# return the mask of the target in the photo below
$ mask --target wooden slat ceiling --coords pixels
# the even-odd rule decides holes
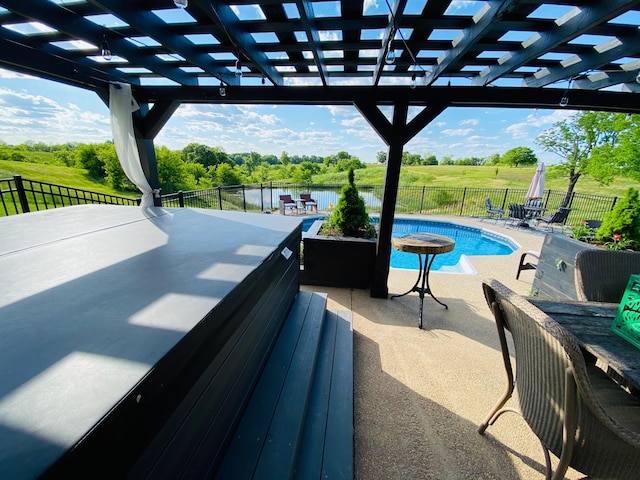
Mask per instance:
[[[640,0],[553,0],[454,1],[450,0],[378,0],[376,10],[363,0],[320,1],[304,0],[277,1],[273,0],[189,0],[186,9],[177,8],[171,0],[0,0],[0,67],[104,93],[110,81],[132,83],[136,98],[148,102],[170,101],[335,103],[375,98],[388,103],[399,97],[418,103],[439,100],[448,104],[487,104],[509,106],[552,106],[569,86],[578,108],[638,111],[640,84],[640,31],[636,23]],[[229,96],[222,98],[218,93],[220,82],[228,86]],[[396,55],[391,65],[384,60],[390,48]],[[242,68],[242,77],[235,76],[238,58]],[[415,75],[416,89],[410,88]]]

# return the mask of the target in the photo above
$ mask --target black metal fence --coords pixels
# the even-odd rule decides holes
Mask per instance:
[[[279,207],[279,195],[289,194],[294,198],[300,198],[300,193],[310,193],[312,198],[316,200],[319,212],[329,212],[338,201],[342,185],[298,184],[273,182],[267,184],[221,187],[162,195],[162,206],[187,207],[197,207],[249,211],[277,211]],[[490,198],[493,205],[507,211],[507,206],[512,203],[524,203],[527,189],[503,189],[456,187],[401,186],[398,190],[395,213],[486,217],[485,199]],[[570,197],[568,206],[572,210],[566,223],[571,224],[587,219],[602,220],[605,213],[611,210],[617,201],[618,197],[574,193]],[[382,205],[383,185],[358,185],[358,189],[365,202],[369,213],[379,213]],[[564,191],[546,190],[542,202],[549,215],[562,205],[566,195]]]
[[[103,204],[136,205],[140,202],[135,199],[93,192],[74,188],[25,179],[17,175],[10,178],[0,179],[0,204],[2,208],[0,212],[4,216],[80,204]]]
[[[279,211],[279,195],[289,194],[295,199],[308,192],[316,202],[320,212],[329,212],[337,203],[343,185],[300,184],[271,182],[264,184],[219,187],[161,195],[162,205],[166,207],[191,207],[256,212]],[[490,198],[493,205],[506,211],[509,203],[525,203],[526,189],[510,189],[454,187],[402,186],[397,191],[396,214],[415,213],[419,214],[481,217],[486,215],[485,199]],[[87,191],[68,187],[23,179],[19,176],[7,179],[0,179],[2,214],[7,215],[70,205],[89,203],[101,203],[125,205],[137,205],[139,200]],[[611,210],[617,201],[618,197],[573,193],[569,200],[570,214],[566,224],[574,224],[586,219],[602,220],[605,213]],[[379,213],[382,205],[383,185],[358,185],[358,189],[365,202],[369,213]],[[566,195],[564,191],[546,190],[543,199],[543,206],[550,215],[562,205]]]

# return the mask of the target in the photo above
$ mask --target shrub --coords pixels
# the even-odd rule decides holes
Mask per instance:
[[[640,199],[638,190],[633,188],[629,188],[626,193],[625,197],[618,202],[611,211],[605,214],[603,222],[601,226],[596,233],[596,238],[608,244],[619,244],[635,248],[640,247]],[[613,249],[617,249],[615,245],[608,245]]]
[[[351,167],[348,172],[348,183],[342,187],[341,195],[333,212],[327,221],[329,227],[346,236],[366,238],[372,238],[375,234],[375,230],[370,221],[363,198],[360,196],[354,181],[354,172]]]

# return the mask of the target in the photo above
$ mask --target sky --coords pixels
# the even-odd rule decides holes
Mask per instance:
[[[254,151],[264,155],[310,155],[325,156],[345,151],[367,163],[375,163],[378,151],[387,152],[387,147],[356,109],[348,106],[275,106],[183,104],[174,114],[154,140],[156,145],[179,151],[191,142],[221,148],[229,154]],[[0,141],[12,145],[30,141],[48,144],[61,144],[66,142],[101,143],[112,139],[108,108],[94,92],[27,76],[0,69]],[[405,150],[413,154],[434,154],[440,162],[445,155],[455,159],[473,157],[485,158],[494,154],[503,154],[510,149],[523,146],[531,148],[540,161],[550,164],[562,161],[557,155],[543,150],[534,140],[557,122],[565,120],[577,112],[561,108],[549,110],[458,107],[446,109],[405,146]],[[476,14],[483,2],[452,0],[445,14],[472,16]],[[571,6],[543,4],[528,16],[538,18],[557,19],[572,10]],[[314,2],[314,14],[321,17],[339,15],[340,1]],[[234,10],[240,19],[259,19],[265,17],[260,9],[250,5],[234,5]],[[386,0],[364,0],[364,14],[385,14],[389,8]],[[610,21],[630,25],[640,24],[640,12],[630,11]],[[427,0],[408,0],[404,13],[419,13]],[[576,42],[594,45],[603,39],[583,34]],[[296,17],[297,11],[294,3],[286,4],[288,16]],[[452,35],[456,32],[435,29],[433,35]],[[162,10],[172,15],[186,14],[182,9]],[[391,119],[391,108],[382,111]],[[621,64],[635,59],[620,59]],[[506,36],[524,32],[506,32]],[[409,112],[410,116],[418,113],[417,109]],[[113,16],[114,25],[121,21]]]
[[[387,151],[387,147],[354,106],[271,106],[182,104],[154,140],[156,146],[165,146],[172,150],[180,150],[191,142],[221,148],[228,153],[236,153],[254,151],[264,155],[272,154],[278,156],[284,151],[291,155],[312,155],[325,156],[345,151],[367,163],[376,163],[376,152]],[[99,143],[112,140],[108,108],[94,92],[0,69],[0,142],[13,145],[31,141],[54,145],[68,142]],[[483,158],[496,153],[502,154],[512,148],[522,146],[531,148],[540,160],[546,163],[558,163],[557,155],[542,150],[535,142],[536,137],[555,123],[577,112],[563,109],[548,110],[481,108],[447,108],[404,147],[407,152],[421,154],[435,154],[439,160],[448,155],[455,159],[473,156]],[[391,115],[389,109],[382,112]],[[418,109],[409,112],[416,115]]]

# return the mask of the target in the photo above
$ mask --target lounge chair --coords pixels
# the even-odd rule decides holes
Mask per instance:
[[[483,283],[485,297],[495,318],[507,377],[507,389],[478,430],[481,435],[505,412],[513,409],[503,408],[517,387],[520,412],[543,446],[546,464],[546,478],[561,480],[569,467],[594,478],[636,479],[640,470],[640,403],[592,363],[587,364],[576,338],[557,322],[527,300],[495,280],[488,280]],[[511,332],[518,375],[514,375],[506,332]],[[552,473],[549,451],[560,458],[556,468]]]
[[[313,212],[317,212],[317,202],[316,200],[311,198],[311,194],[300,194],[300,199],[302,206],[306,213],[307,208],[308,209],[309,209]]]
[[[564,224],[566,221],[571,209],[565,207],[561,207],[552,215],[546,217],[542,216],[536,219],[538,223],[542,222],[547,224],[547,230],[553,231],[553,224]]]
[[[489,217],[492,218],[502,218],[504,214],[505,213],[503,209],[494,207],[489,197],[487,197],[485,201],[486,207],[486,213],[487,211]]]
[[[292,201],[291,195],[280,195],[279,198],[280,214],[285,215],[287,210],[291,210],[291,212],[297,215],[298,211],[297,204],[293,199]]]

